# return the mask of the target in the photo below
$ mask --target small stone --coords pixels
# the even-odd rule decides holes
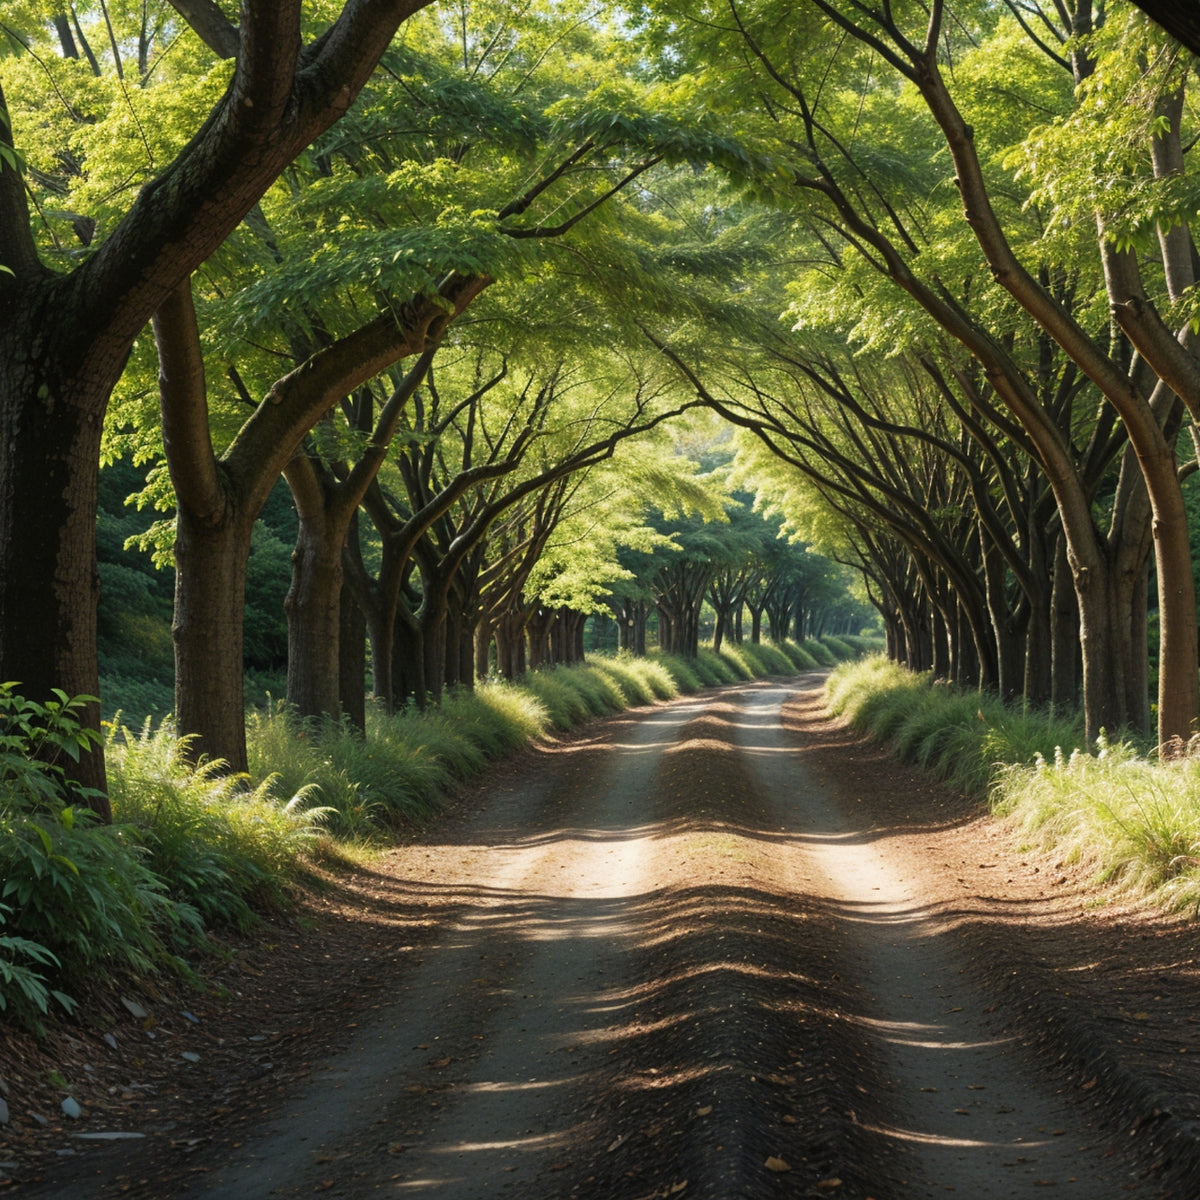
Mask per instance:
[[[181,1052],[181,1057],[185,1060],[192,1063],[198,1063],[202,1057],[198,1053],[190,1051]]]
[[[56,1156],[62,1157],[73,1156],[77,1153],[73,1148],[63,1148],[55,1151]]]
[[[111,1049],[116,1050],[118,1049],[118,1041],[112,1033],[105,1033],[103,1036],[103,1040]]]
[[[0,1098],[0,1125],[7,1124],[10,1118],[9,1110],[6,1101],[2,1098]]]
[[[36,1113],[31,1113],[30,1115],[32,1120],[39,1125],[44,1127],[49,1125],[48,1119],[41,1115]]]
[[[108,1141],[138,1139],[144,1138],[146,1134],[138,1132],[109,1131],[107,1132],[94,1132],[75,1134],[74,1137],[81,1140],[87,1140]]]
[[[68,1096],[61,1103],[61,1110],[69,1119],[78,1119],[82,1114],[82,1109],[76,1100],[72,1097]]]
[[[193,1023],[199,1024],[199,1018],[190,1012],[185,1010],[181,1013],[183,1017]]]
[[[148,1015],[147,1010],[135,1001],[128,998],[122,998],[121,1003],[134,1018],[138,1020],[144,1020]]]

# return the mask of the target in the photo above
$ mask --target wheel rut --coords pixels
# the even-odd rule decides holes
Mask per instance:
[[[1181,1175],[1133,1156],[1141,1144],[1026,1047],[1035,1040],[1006,989],[988,989],[970,933],[977,914],[928,873],[953,822],[913,828],[893,794],[894,824],[837,759],[807,755],[820,677],[740,686],[604,720],[588,734],[549,745],[478,794],[452,822],[388,856],[387,876],[432,932],[394,962],[372,1005],[355,1010],[344,1049],[312,1064],[308,1080],[247,1135],[213,1133],[211,1146],[182,1160],[163,1147],[145,1168],[111,1150],[56,1194],[233,1200],[299,1196],[658,1200],[669,1197],[833,1196],[901,1200],[958,1194],[977,1200],[1042,1198],[1050,1188],[1081,1197],[1195,1197]],[[401,921],[381,928],[385,951],[409,937]],[[990,951],[993,978],[1011,969],[998,942]],[[993,843],[979,850],[977,872],[1003,852]]]

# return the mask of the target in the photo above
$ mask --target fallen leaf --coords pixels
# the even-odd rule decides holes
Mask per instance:
[[[793,1125],[797,1123],[797,1119],[791,1114],[784,1114],[781,1118],[782,1123],[790,1125]]]
[[[701,1117],[709,1115],[713,1110],[713,1105],[707,1105],[701,1107],[696,1110],[696,1116]]]
[[[938,1089],[934,1087],[930,1087],[921,1087],[919,1091],[926,1093],[936,1093]]]
[[[842,1185],[841,1179],[837,1177],[832,1177],[818,1182],[816,1185],[819,1189],[831,1190]]]
[[[770,1156],[765,1160],[765,1165],[768,1170],[779,1173],[787,1172],[791,1169],[789,1164],[781,1158],[777,1156]]]
[[[1081,1090],[1090,1090],[1096,1086],[1099,1078],[1094,1076],[1089,1080],[1085,1082],[1081,1085]]]

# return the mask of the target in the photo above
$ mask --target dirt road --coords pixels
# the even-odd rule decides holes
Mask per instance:
[[[258,1200],[261,1196],[437,1196],[443,1198],[874,1196],[875,1200],[1043,1197],[1049,1188],[1087,1199],[1200,1196],[1192,1057],[1139,1074],[1145,1046],[1128,1056],[1122,1034],[1133,1020],[1100,961],[1113,947],[1064,875],[1048,895],[1041,866],[1026,859],[988,822],[820,719],[818,678],[747,685],[602,721],[581,736],[538,750],[473,799],[446,827],[390,855],[362,920],[373,923],[373,950],[327,954],[329,997],[375,985],[347,1016],[336,1054],[267,1032],[243,1047],[258,1073],[293,1078],[251,1130],[227,1123],[89,1152],[31,1194]],[[1169,973],[1162,953],[1142,952],[1157,974],[1143,979],[1170,1025],[1151,1037],[1157,1017],[1143,1016],[1142,1035],[1158,1057],[1199,1052],[1182,987],[1193,985],[1195,939],[1173,925],[1137,936],[1178,936]],[[1108,1030],[1104,1046],[1091,1044],[1105,1004],[1131,1019]],[[237,1081],[210,1079],[226,1111],[237,1108]],[[286,1075],[288,1059],[313,1052],[302,1074]]]

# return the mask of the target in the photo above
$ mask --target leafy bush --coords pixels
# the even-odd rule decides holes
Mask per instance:
[[[46,968],[46,973],[53,974],[61,965],[55,955],[41,944],[22,937],[0,935],[0,1012],[28,1028],[41,1032],[41,1017],[47,1015],[52,999],[69,1014],[76,1006],[75,1001],[68,995],[49,986],[42,968]],[[0,927],[12,910],[8,906],[0,905]]]

